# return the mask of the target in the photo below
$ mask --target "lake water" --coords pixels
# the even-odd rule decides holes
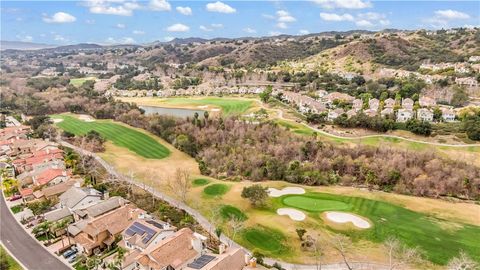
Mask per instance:
[[[193,117],[195,113],[195,112],[199,114],[199,118],[203,118],[204,112],[203,110],[186,109],[176,108],[169,108],[153,106],[139,106],[140,108],[144,110],[147,115],[153,114],[157,113],[161,115],[167,115],[184,118],[189,117]]]

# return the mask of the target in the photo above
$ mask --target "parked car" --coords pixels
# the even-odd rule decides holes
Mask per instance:
[[[62,254],[63,257],[66,258],[70,257],[71,256],[76,254],[77,252],[77,250],[73,248],[71,249],[69,249]]]
[[[76,259],[77,255],[76,257],[76,254],[73,254],[69,259],[68,257],[68,262],[71,263],[73,263]]]
[[[9,200],[10,201],[15,201],[22,198],[22,195],[18,194],[14,194],[16,195],[11,196]]]

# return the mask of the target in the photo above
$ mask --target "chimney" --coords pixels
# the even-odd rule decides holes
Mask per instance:
[[[107,200],[111,197],[109,197],[109,192],[108,191],[104,191],[103,196],[103,200]]]

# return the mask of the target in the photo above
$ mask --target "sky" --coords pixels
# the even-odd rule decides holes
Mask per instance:
[[[478,27],[480,23],[480,1],[451,1],[335,0],[276,1],[272,0],[257,1],[251,0],[223,1],[209,0],[184,1],[162,0],[94,0],[72,1],[8,1],[0,0],[1,15],[1,40],[56,44],[96,43],[101,44],[141,44],[157,41],[168,41],[174,38],[199,37],[206,38],[224,37],[231,38],[251,36],[270,36],[282,34],[299,35],[326,31],[367,30],[379,30],[387,28],[404,29],[436,29],[458,27]]]

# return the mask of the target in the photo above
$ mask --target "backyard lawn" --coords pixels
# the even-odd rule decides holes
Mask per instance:
[[[161,159],[169,156],[170,152],[167,148],[150,136],[134,129],[114,122],[109,120],[98,120],[91,122],[84,121],[69,115],[55,115],[51,118],[62,119],[62,121],[55,124],[60,128],[76,135],[83,135],[92,130],[94,130],[101,134],[105,139],[110,141],[117,146],[124,147],[145,158],[152,159]]]

